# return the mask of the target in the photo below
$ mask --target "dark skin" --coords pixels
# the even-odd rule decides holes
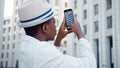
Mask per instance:
[[[68,34],[72,32],[73,32],[77,35],[78,39],[83,38],[85,38],[83,33],[82,32],[81,28],[76,18],[73,24],[70,24],[70,25],[72,29],[73,30],[67,31],[65,31],[66,28],[65,23],[65,19],[64,19],[60,28],[56,39],[54,44],[58,47],[59,47],[62,39]]]
[[[39,28],[38,32],[34,37],[39,40],[41,41],[45,41],[54,40],[55,34],[56,36],[56,32],[55,19],[53,18],[51,18],[51,20],[43,25],[41,28]]]
[[[77,35],[78,39],[83,38],[84,38],[84,34],[83,34],[80,26],[76,18],[73,24],[70,24],[70,25],[72,29],[73,30],[65,31],[66,28],[65,23],[65,19],[64,19],[59,29],[58,34],[56,38],[54,43],[55,45],[55,46],[59,47],[62,39],[68,34],[72,32],[73,32]],[[49,22],[49,23],[44,24],[39,30],[38,32],[34,37],[39,40],[42,41],[47,41],[54,40],[56,33],[55,19],[53,18],[51,18]]]

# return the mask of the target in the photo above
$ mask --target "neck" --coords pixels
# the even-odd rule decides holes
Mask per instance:
[[[36,35],[35,38],[41,41],[48,41],[45,35],[43,34],[38,34],[40,35]]]

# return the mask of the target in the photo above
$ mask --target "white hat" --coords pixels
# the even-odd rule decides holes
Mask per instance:
[[[54,16],[54,13],[52,9],[47,1],[48,0],[30,0],[32,1],[28,1],[28,2],[23,4],[18,10],[19,20],[20,18],[20,24],[19,22],[20,26],[21,26],[25,28],[25,27],[29,27],[37,25],[42,23],[48,20]]]

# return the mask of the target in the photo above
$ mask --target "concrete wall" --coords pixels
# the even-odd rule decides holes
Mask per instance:
[[[114,28],[113,35],[113,40],[116,40],[113,42],[114,46],[114,58],[115,66],[114,64],[115,68],[120,68],[120,0],[114,0],[112,1],[113,5],[113,22],[116,24],[113,24],[113,30]]]
[[[0,35],[2,35],[2,29],[3,21],[4,17],[3,19],[4,9],[4,0],[0,0]],[[0,38],[0,43],[2,39],[3,38]]]
[[[2,38],[3,40],[2,36],[3,28],[2,30],[3,25],[3,21],[4,17],[3,19],[4,9],[4,0],[0,0],[0,58],[1,56],[2,43]],[[0,60],[1,62],[1,58]]]
[[[78,8],[77,7],[78,11],[78,20],[83,28],[84,25],[87,25],[87,33],[86,38],[89,40],[93,47],[94,52],[95,50],[96,56],[98,56],[96,52],[96,44],[94,42],[95,39],[99,39],[99,68],[112,68],[111,65],[111,61],[114,65],[114,68],[120,68],[120,52],[119,54],[120,50],[120,45],[119,47],[120,41],[120,6],[119,8],[120,4],[119,5],[120,1],[118,0],[112,0],[112,8],[108,10],[106,8],[106,0],[86,0],[87,2],[86,4],[82,4],[84,3],[84,0],[78,0],[78,6],[77,4]],[[112,28],[108,29],[107,28],[107,22],[106,18],[109,16],[112,16]],[[99,22],[99,31],[95,33],[94,30],[94,24],[93,24],[97,19]],[[94,5],[97,4],[98,4],[98,10],[99,10],[97,15],[94,15]],[[87,18],[85,21],[83,18],[83,12],[86,8],[87,10]],[[109,42],[110,43],[109,39],[110,35],[112,37],[113,47],[110,47],[110,46]]]

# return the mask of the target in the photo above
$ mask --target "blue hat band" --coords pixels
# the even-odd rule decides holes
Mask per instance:
[[[20,21],[21,23],[25,23],[33,21],[41,18],[42,19],[40,20],[45,19],[53,15],[53,12],[51,8],[49,10],[42,14],[34,18],[27,20]]]

